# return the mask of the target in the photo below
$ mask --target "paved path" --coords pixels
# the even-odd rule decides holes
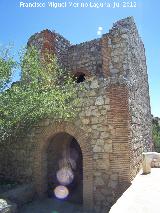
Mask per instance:
[[[56,200],[56,201],[50,198],[40,201],[38,200],[30,203],[23,206],[18,213],[94,213],[92,212],[87,212],[82,210],[82,206],[74,204],[74,205],[68,202],[60,201],[61,200]]]
[[[134,179],[132,184],[124,194],[120,197],[116,203],[111,209],[109,213],[160,213],[160,168],[152,168],[150,174],[146,175],[139,174],[135,179]]]

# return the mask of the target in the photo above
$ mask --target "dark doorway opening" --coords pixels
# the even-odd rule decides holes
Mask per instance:
[[[53,197],[57,199],[70,201],[70,202],[82,204],[83,202],[83,161],[82,152],[80,147],[76,139],[70,135],[66,133],[58,133],[50,142],[47,151],[47,169],[48,189],[48,193],[49,197]],[[66,189],[69,191],[58,191],[60,186],[64,187],[59,190]],[[63,197],[64,198],[59,198],[59,195]],[[57,190],[55,194],[55,189]],[[66,192],[66,197],[64,196]],[[58,199],[57,197],[58,194]]]

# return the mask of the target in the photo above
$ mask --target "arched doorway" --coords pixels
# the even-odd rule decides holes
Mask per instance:
[[[70,202],[82,204],[83,202],[83,161],[82,152],[80,147],[76,139],[72,136],[68,134],[63,132],[64,133],[59,133],[54,136],[51,140],[48,146],[47,151],[47,176],[48,188],[47,192],[49,197],[57,198],[58,199],[70,201]]]
[[[34,171],[33,175],[35,186],[36,192],[39,197],[43,197],[47,195],[48,195],[48,159],[47,154],[48,146],[49,148],[51,142],[55,137],[57,135],[61,133],[65,133],[70,136],[74,138],[78,144],[81,150],[82,155],[83,175],[83,190],[82,188],[83,194],[83,205],[85,209],[92,209],[93,205],[93,156],[92,149],[90,141],[90,139],[86,133],[81,129],[75,126],[74,123],[66,122],[54,122],[49,125],[50,126],[44,127],[39,127],[39,133],[35,135],[33,143],[35,144],[34,163]]]

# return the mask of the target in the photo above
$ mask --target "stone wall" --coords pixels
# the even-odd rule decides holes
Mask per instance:
[[[126,102],[126,108],[123,110],[119,110],[115,117],[118,122],[118,113],[119,115],[119,123],[115,124],[122,127],[127,130],[120,133],[124,132],[125,139],[124,137],[120,144],[122,150],[127,151],[126,156],[127,161],[122,163],[122,167],[128,168],[128,177],[131,181],[140,169],[142,161],[142,151],[152,151],[151,114],[149,92],[148,80],[146,63],[145,52],[144,46],[140,37],[137,30],[136,26],[132,17],[116,22],[113,27],[108,34],[103,35],[102,40],[103,69],[105,76],[112,79],[113,82],[116,82],[118,78],[126,81],[125,88],[119,91],[118,86],[115,87],[115,92],[114,96],[118,95],[117,96],[114,108],[116,108],[116,102],[122,97],[125,92],[122,105]],[[113,118],[111,122],[114,122]],[[119,142],[120,140],[119,136],[118,138]]]
[[[59,34],[53,31],[53,32],[49,30],[44,30],[39,33],[37,33],[30,37],[30,38],[27,45],[30,46],[34,46],[42,55],[45,50],[48,50],[52,52],[56,55],[60,65],[64,68],[66,68],[68,64],[68,58],[67,60],[68,50],[71,45],[69,41]]]
[[[148,79],[146,62],[145,51],[144,46],[141,39],[138,34],[135,24],[131,24],[132,28],[129,33],[127,33],[128,38],[127,39],[129,51],[128,52],[128,61],[129,71],[127,76],[130,82],[131,86],[129,90],[129,109],[131,117],[131,135],[132,133],[131,142],[132,151],[131,158],[131,178],[135,177],[135,175],[139,170],[141,166],[142,160],[142,152],[152,151],[152,122],[149,92]]]
[[[81,147],[83,158],[83,199],[85,207],[95,207],[98,212],[105,212],[129,185],[141,167],[142,157],[142,151],[151,151],[151,118],[149,94],[148,81],[144,46],[138,34],[133,18],[129,17],[114,24],[113,28],[99,39],[77,45],[72,45],[65,39],[57,33],[46,30],[34,35],[29,41],[29,45],[35,45],[41,53],[47,48],[57,55],[60,64],[75,74],[79,72],[86,74],[86,79],[83,83],[87,91],[78,94],[81,100],[79,116],[72,122],[57,122],[52,119],[43,121],[33,128],[32,132],[27,135],[23,135],[16,141],[11,141],[5,145],[1,145],[3,152],[1,152],[0,159],[4,159],[0,166],[0,173],[4,173],[6,177],[17,180],[21,182],[29,182],[34,181],[37,193],[42,196],[47,190],[47,148],[50,142],[57,133],[62,132],[68,133],[75,138]]]
[[[66,68],[74,74],[77,72],[83,72],[87,75],[93,74],[102,75],[102,67],[101,46],[101,40],[97,39],[79,44],[77,45],[71,45],[69,41],[59,34],[55,32],[52,32],[48,30],[44,30],[43,32],[37,33],[30,38],[28,42],[28,46],[34,46],[42,53],[47,49],[53,51],[58,59],[60,66],[61,64],[63,68]]]
[[[107,115],[110,110],[110,101],[107,94],[109,83],[106,79],[98,79],[92,77],[83,83],[86,88],[86,92],[83,94],[79,94],[82,100],[80,105],[81,111],[78,117],[71,126],[70,123],[66,124],[64,122],[64,131],[74,136],[77,141],[81,146],[83,157],[84,189],[84,193],[89,193],[84,196],[86,200],[91,196],[98,212],[101,212],[105,205],[105,209],[111,205],[114,199],[115,190],[118,185],[118,171],[111,172],[110,167],[110,155],[112,152],[112,145],[111,134],[112,128],[108,124]],[[8,160],[8,165],[5,171],[5,175],[21,182],[28,182],[35,181],[40,190],[42,182],[42,181],[36,179],[35,172],[35,165],[43,160],[46,161],[46,156],[44,159],[36,160],[37,157],[42,155],[40,147],[43,145],[38,142],[38,138],[43,138],[44,131],[50,126],[54,124],[54,120],[46,120],[33,129],[33,131],[23,138],[19,138],[15,143],[8,144],[10,149],[6,150],[9,157]],[[85,160],[85,155],[89,155],[88,151],[83,151],[83,146],[90,146],[91,151],[91,161],[92,167],[88,164],[88,160]],[[54,128],[48,136],[49,140],[62,130]],[[75,136],[73,129],[71,132],[67,132],[67,128],[71,127],[77,128]],[[42,176],[46,176],[45,172],[47,168],[43,168],[45,170],[40,172]],[[87,188],[91,183],[91,192],[87,192]],[[89,176],[93,180],[88,183]],[[88,173],[88,176],[85,181],[85,174]],[[10,171],[10,165],[14,169]],[[48,182],[46,178],[44,182]],[[42,168],[41,164],[39,169]],[[84,203],[88,201],[84,201]]]
[[[55,53],[60,63],[61,65],[62,63],[63,68],[67,68],[68,64],[68,54],[69,48],[71,45],[69,41],[59,34],[57,33],[55,33]]]
[[[87,75],[94,74],[101,75],[102,73],[102,63],[101,50],[100,39],[96,39],[91,41],[82,43],[77,45],[73,45],[69,48],[68,55],[68,70],[70,70],[74,72],[81,71],[86,73],[84,74],[89,74]]]

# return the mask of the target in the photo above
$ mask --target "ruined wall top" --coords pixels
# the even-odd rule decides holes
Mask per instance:
[[[142,54],[145,57],[143,44],[139,36],[133,17],[129,17],[116,22],[113,26],[109,31],[100,38],[74,45],[73,45],[66,39],[61,35],[55,32],[56,31],[45,30],[35,34],[28,40],[28,45],[34,45],[41,53],[47,49],[48,49],[54,53],[57,57],[60,65],[70,71],[77,76],[82,73],[86,76],[92,76],[111,77],[115,77],[126,76],[129,69],[127,59],[128,61],[128,56],[129,46],[132,45],[133,47],[140,46]]]

